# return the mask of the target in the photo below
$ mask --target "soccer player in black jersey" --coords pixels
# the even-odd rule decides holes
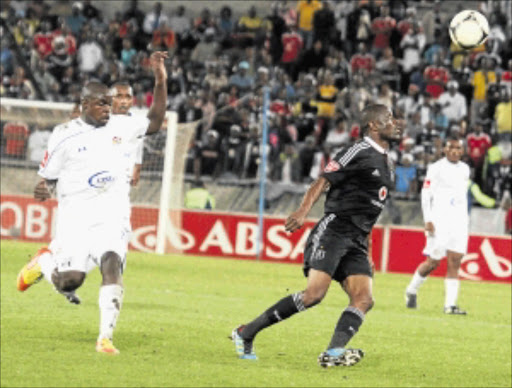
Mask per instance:
[[[233,330],[232,337],[239,357],[245,359],[257,359],[253,349],[253,340],[259,331],[320,303],[326,294],[332,280],[336,280],[349,297],[349,305],[342,313],[327,349],[318,358],[319,364],[324,367],[341,365],[350,366],[358,362],[365,355],[361,349],[349,349],[345,346],[356,333],[363,322],[365,315],[373,306],[372,289],[373,264],[368,254],[368,242],[372,228],[384,207],[389,192],[394,185],[394,170],[392,162],[386,152],[390,142],[401,140],[401,131],[391,111],[385,105],[368,105],[362,112],[361,120],[362,140],[341,150],[328,165],[321,176],[313,183],[305,194],[300,207],[287,218],[284,228],[291,233],[301,228],[311,208],[326,189],[325,215],[316,225],[309,235],[304,252],[304,274],[308,277],[306,289],[283,298],[250,323],[240,326]]]

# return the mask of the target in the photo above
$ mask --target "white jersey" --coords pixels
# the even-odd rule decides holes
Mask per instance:
[[[467,199],[470,174],[469,166],[465,162],[450,163],[447,158],[443,158],[428,167],[421,195],[422,209],[425,222],[433,222],[436,229],[443,225],[457,226],[461,228],[467,229],[468,225],[468,199]]]
[[[39,175],[46,179],[57,180],[57,197],[60,208],[83,206],[96,209],[100,213],[104,209],[124,211],[129,211],[129,183],[135,161],[136,149],[147,129],[147,125],[134,125],[135,120],[132,116],[112,115],[108,123],[101,127],[93,127],[79,118],[56,127],[50,139],[47,152],[39,170]]]

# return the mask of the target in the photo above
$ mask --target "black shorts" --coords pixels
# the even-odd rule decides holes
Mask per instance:
[[[320,270],[329,274],[332,278],[340,283],[349,276],[359,274],[366,275],[372,277],[373,275],[368,258],[368,234],[354,226],[350,221],[339,219],[335,214],[331,213],[325,215],[315,226],[311,232],[306,243],[304,254],[303,272],[307,278],[310,269]]]

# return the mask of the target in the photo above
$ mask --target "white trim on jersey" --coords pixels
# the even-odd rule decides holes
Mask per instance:
[[[365,149],[369,148],[372,146],[370,144],[363,142],[362,142],[354,144],[350,149],[349,147],[348,151],[339,159],[339,163],[344,167],[347,166],[350,161],[361,151]]]

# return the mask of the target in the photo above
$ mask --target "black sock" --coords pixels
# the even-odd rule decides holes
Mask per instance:
[[[364,313],[358,309],[354,307],[348,306],[343,312],[337,324],[333,335],[330,343],[327,349],[336,348],[344,348],[350,340],[357,332],[363,321],[364,317]]]
[[[244,327],[240,334],[245,340],[253,340],[257,333],[265,328],[288,318],[298,312],[306,310],[302,300],[303,292],[298,292],[282,299],[275,304],[254,320]]]

